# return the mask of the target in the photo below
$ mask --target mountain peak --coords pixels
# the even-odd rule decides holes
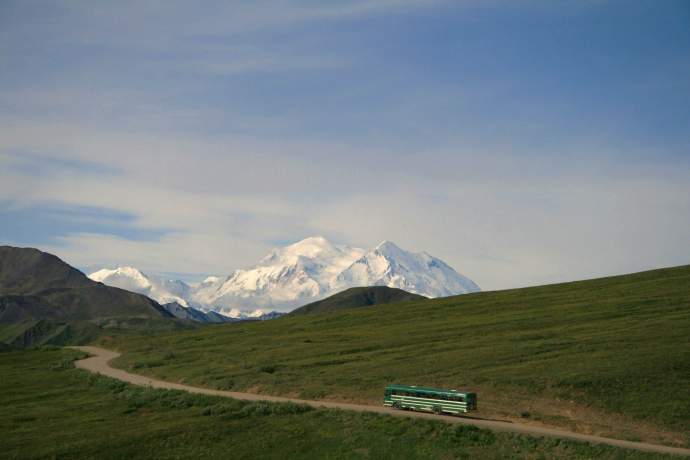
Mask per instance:
[[[338,275],[336,282],[337,287],[368,286],[376,285],[397,288],[427,297],[439,297],[479,291],[479,287],[469,279],[458,273],[444,262],[425,253],[415,253],[404,250],[391,241],[384,241],[355,262],[347,269]]]
[[[400,249],[395,243],[389,240],[383,240],[383,241],[379,243],[376,247],[377,249],[380,248],[390,247]]]
[[[325,238],[321,236],[312,236],[292,244],[285,248],[287,252],[297,255],[308,257],[313,257],[324,251],[334,250],[334,246]]]
[[[190,288],[186,283],[176,280],[169,280],[154,276],[150,277],[135,267],[127,266],[123,266],[112,269],[102,269],[88,275],[89,279],[108,285],[143,294],[163,304],[176,302],[185,307],[189,306],[185,300],[186,292]]]
[[[308,242],[312,243],[323,244],[330,244],[330,243],[326,238],[321,235],[315,235],[313,236],[307,237],[299,241],[298,243]]]
[[[385,240],[380,243],[380,244],[376,246],[375,251],[377,251],[381,254],[388,257],[394,257],[407,252],[403,250],[391,241]]]
[[[310,259],[325,258],[327,259],[338,256],[341,250],[332,244],[325,238],[321,236],[312,236],[304,239],[284,247],[274,249],[266,256],[260,260],[259,265],[264,267],[273,266],[277,264],[288,264],[293,265],[300,262],[300,259]]]
[[[128,266],[124,266],[122,267],[118,267],[115,271],[115,272],[132,276],[132,275],[141,276],[146,276],[142,271],[134,267]]]
[[[109,269],[105,268],[90,274],[88,277],[93,280],[99,282],[103,282],[106,278],[119,276],[132,279],[144,284],[149,284],[149,280],[145,274],[136,268],[129,266],[121,266],[114,269]]]
[[[131,266],[122,266],[112,269],[105,268],[103,269],[98,271],[103,272],[119,273],[128,274],[142,274],[142,272],[136,268]]]

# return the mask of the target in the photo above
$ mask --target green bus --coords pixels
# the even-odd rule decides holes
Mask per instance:
[[[466,413],[477,408],[477,400],[476,393],[416,386],[393,384],[385,387],[384,400],[383,405],[399,409],[409,409],[433,412],[437,414],[447,413],[452,414]]]

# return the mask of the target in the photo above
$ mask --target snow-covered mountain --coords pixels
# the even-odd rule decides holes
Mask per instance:
[[[338,275],[333,285],[336,290],[342,290],[350,287],[376,285],[393,287],[428,297],[442,297],[471,292],[476,292],[481,289],[470,279],[458,273],[443,261],[424,252],[420,253],[412,253],[401,249],[392,242],[385,241],[358,259]]]
[[[220,307],[224,313],[250,304],[253,308],[272,309],[285,311],[333,293],[332,285],[338,275],[367,251],[342,245],[335,245],[320,237],[311,237],[283,248],[275,249],[262,259],[256,267],[244,270],[237,270],[225,279],[206,284],[194,295],[194,300],[202,304]]]
[[[269,310],[287,311],[351,287],[379,285],[398,288],[428,297],[439,297],[480,291],[473,281],[457,272],[441,260],[426,253],[407,252],[388,240],[368,251],[360,248],[333,244],[322,237],[311,237],[285,247],[273,250],[253,268],[237,270],[225,278],[211,277],[195,285],[145,275],[132,267],[124,267],[113,270],[101,270],[90,275],[94,280],[148,295],[162,303],[176,302],[185,307],[192,307],[205,311],[215,311],[231,317],[244,317],[261,318]]]
[[[182,281],[166,279],[162,277],[147,275],[133,267],[125,266],[112,269],[103,269],[90,274],[88,277],[93,280],[111,286],[116,287],[145,295],[161,304],[171,303],[175,302],[184,307],[188,307],[187,299],[192,291],[191,287]]]
[[[283,315],[283,313],[275,312],[271,312],[265,313],[260,310],[248,313],[243,313],[238,311],[231,315],[225,315],[212,310],[208,311],[204,311],[191,307],[185,307],[176,302],[163,304],[162,307],[177,318],[190,320],[203,323],[222,323],[242,321],[262,321],[276,318]]]
[[[158,302],[171,313],[178,318],[189,319],[202,322],[217,322],[245,320],[262,320],[276,317],[275,312],[258,309],[248,310],[212,308],[211,304],[207,305],[194,300],[197,293],[202,292],[206,287],[218,284],[222,279],[215,277],[209,277],[201,283],[195,285],[191,285],[180,280],[174,280],[159,276],[147,274],[133,267],[125,266],[112,269],[102,269],[87,275],[90,279],[109,285],[145,295]],[[217,317],[220,313],[223,317]]]

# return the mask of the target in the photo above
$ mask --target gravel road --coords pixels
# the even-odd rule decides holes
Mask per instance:
[[[304,400],[292,398],[202,388],[158,380],[111,367],[109,362],[121,354],[110,350],[91,346],[81,346],[72,348],[91,354],[92,356],[75,362],[76,367],[136,385],[165,389],[183,390],[188,392],[234,398],[240,400],[256,401],[289,402],[304,404],[318,408],[328,408],[385,414],[393,416],[423,418],[443,421],[456,424],[466,424],[497,431],[511,432],[536,436],[554,437],[594,443],[600,443],[618,447],[643,451],[690,456],[690,449],[681,448],[615,439],[577,433],[560,430],[507,422],[472,418],[438,415],[420,412],[397,410],[387,407],[324,401]]]

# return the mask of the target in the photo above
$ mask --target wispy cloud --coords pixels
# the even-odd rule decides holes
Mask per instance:
[[[690,201],[686,178],[665,168],[627,166],[602,176],[592,175],[587,166],[544,176],[521,172],[518,161],[496,176],[495,157],[480,161],[469,152],[445,157],[439,152],[427,152],[436,164],[414,167],[416,159],[383,152],[368,159],[359,152],[340,149],[339,154],[312,162],[327,145],[275,145],[256,140],[206,142],[203,138],[172,138],[160,140],[144,136],[114,136],[106,131],[60,125],[50,138],[76,157],[92,158],[95,151],[106,166],[121,172],[104,178],[97,167],[84,168],[71,156],[46,160],[48,164],[64,165],[76,175],[35,175],[30,169],[8,170],[0,178],[0,192],[27,207],[42,207],[44,214],[50,200],[77,209],[95,209],[132,217],[115,225],[104,223],[88,234],[74,226],[63,226],[64,233],[43,246],[83,266],[130,263],[152,271],[178,271],[223,274],[256,261],[276,240],[295,239],[312,234],[325,234],[338,241],[370,246],[390,238],[403,246],[442,255],[459,270],[466,272],[487,288],[550,282],[665,264],[682,264],[688,256],[680,250],[690,227]],[[19,140],[8,132],[4,142],[30,143],[30,139]],[[461,181],[453,171],[466,171]],[[27,128],[27,133],[40,133],[39,128]],[[621,249],[636,247],[634,255]]]

